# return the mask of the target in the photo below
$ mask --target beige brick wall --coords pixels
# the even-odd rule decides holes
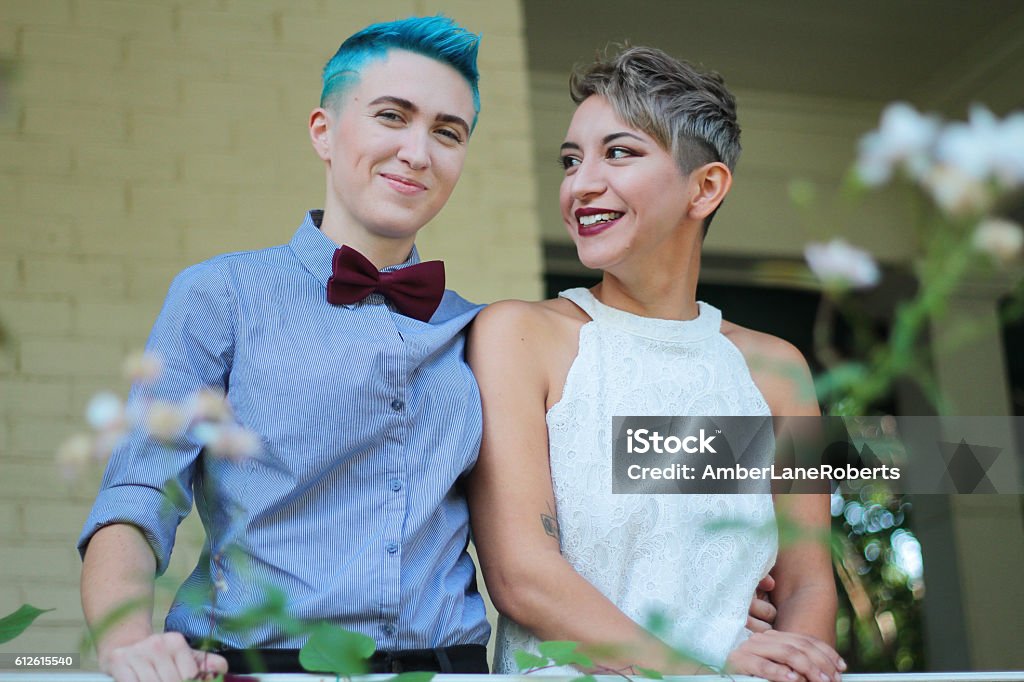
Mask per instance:
[[[17,71],[0,118],[0,322],[7,333],[0,354],[0,615],[25,601],[52,608],[22,639],[0,647],[0,651],[73,651],[83,632],[77,588],[79,565],[74,543],[95,491],[96,477],[68,488],[58,480],[52,456],[60,440],[83,426],[82,408],[94,391],[107,387],[124,392],[118,369],[124,355],[142,345],[173,275],[189,264],[221,252],[262,247],[287,241],[306,208],[318,206],[323,198],[322,168],[309,146],[305,123],[319,93],[319,70],[343,38],[368,22],[442,11],[484,36],[480,58],[483,111],[461,182],[448,206],[419,240],[424,256],[446,258],[451,286],[478,302],[505,297],[536,298],[540,293],[540,247],[531,172],[526,60],[518,0],[381,0],[369,4],[337,0],[7,0],[0,11],[0,60],[14,60]],[[198,548],[199,532],[192,524],[184,530],[172,571],[182,575]]]

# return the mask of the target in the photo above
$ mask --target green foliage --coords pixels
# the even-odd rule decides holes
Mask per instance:
[[[514,652],[515,663],[520,672],[526,672],[530,670],[543,667],[549,665],[549,659],[532,654],[523,650],[518,650]]]
[[[640,674],[643,677],[647,679],[659,680],[663,680],[663,675],[659,671],[647,668],[637,666],[636,669]]]
[[[12,640],[24,632],[35,620],[39,615],[55,609],[40,609],[30,605],[24,604],[16,611],[0,619],[0,644],[7,642]]]
[[[523,650],[514,651],[515,661],[520,672],[530,672],[540,669],[545,668],[575,665],[586,668],[595,667],[592,658],[579,651],[577,642],[569,641],[545,641],[538,645],[539,656]]]
[[[898,559],[899,545],[918,542],[905,527],[911,511],[909,502],[881,488],[861,489],[859,495],[844,495],[841,508],[837,505],[833,510],[833,557],[842,588],[839,593],[839,608],[837,618],[837,649],[852,667],[862,672],[891,671],[905,672],[922,669],[924,663],[921,603],[923,584],[920,577],[908,574]]]
[[[331,673],[341,676],[365,674],[368,670],[367,661],[375,651],[375,641],[365,635],[325,623],[315,627],[309,639],[301,649],[299,660],[303,668],[311,672]]]
[[[91,626],[90,631],[82,638],[81,649],[85,651],[95,646],[95,642],[102,638],[108,630],[136,610],[151,608],[147,597],[138,597],[123,601],[96,623]]]
[[[287,596],[281,589],[266,584],[262,589],[262,597],[255,606],[232,618],[222,618],[217,625],[218,630],[222,631],[243,633],[268,624],[272,624],[282,632],[292,636],[302,635],[310,630],[310,625],[299,620],[289,613],[287,609]],[[202,594],[196,593],[195,598],[202,600]]]
[[[592,659],[578,651],[578,643],[570,641],[548,641],[538,644],[538,650],[541,655],[548,657],[554,665],[558,666],[575,665],[586,667],[590,667],[594,665]]]

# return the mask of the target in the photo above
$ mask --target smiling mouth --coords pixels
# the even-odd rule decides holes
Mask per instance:
[[[401,193],[406,194],[413,194],[421,192],[427,189],[425,185],[404,177],[387,173],[380,173],[381,177],[385,179],[392,188]]]
[[[613,211],[603,211],[595,212],[585,209],[576,212],[576,216],[578,223],[578,233],[582,236],[589,236],[599,233],[612,226],[625,213]]]
[[[606,212],[602,213],[587,215],[582,215],[577,218],[581,226],[586,227],[590,227],[602,223],[614,221],[624,214],[620,212]]]

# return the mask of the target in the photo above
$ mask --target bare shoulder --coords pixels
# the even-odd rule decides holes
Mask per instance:
[[[507,340],[515,339],[526,341],[546,336],[567,325],[571,325],[574,318],[574,311],[579,312],[577,308],[563,299],[551,299],[537,302],[511,299],[496,302],[487,306],[476,318],[470,330],[470,338],[491,338],[498,336]]]
[[[794,362],[807,366],[806,360],[800,351],[791,343],[773,335],[753,330],[728,321],[723,320],[721,328],[722,333],[741,351],[748,363],[769,361],[776,362]]]
[[[775,416],[793,416],[817,411],[817,403],[813,387],[813,382],[808,364],[804,356],[793,344],[778,337],[749,329],[724,320],[721,329],[723,334],[740,350],[755,382]]]

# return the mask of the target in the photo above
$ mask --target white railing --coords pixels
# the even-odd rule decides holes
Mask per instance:
[[[1020,671],[907,673],[848,674],[843,676],[844,682],[1024,682],[1024,670]],[[103,674],[91,672],[76,673],[54,672],[0,672],[0,682],[111,682],[112,678]],[[569,682],[576,678],[533,675],[527,676],[471,675],[452,675],[440,674],[433,678],[433,682],[523,682],[524,678],[538,682]],[[256,676],[261,682],[336,682],[337,678],[333,675],[263,674]],[[691,676],[665,677],[671,682],[721,682],[726,679],[735,682],[762,682],[760,678],[741,676],[699,675]],[[383,682],[394,677],[393,675],[370,675],[357,678],[362,682]],[[597,676],[597,682],[625,682],[621,676]]]

